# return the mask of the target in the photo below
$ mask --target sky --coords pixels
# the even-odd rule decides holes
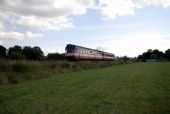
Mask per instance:
[[[74,44],[86,47],[95,49],[99,49],[108,52],[113,53],[117,56],[125,56],[134,57],[145,52],[149,49],[159,49],[160,51],[164,51],[170,48],[170,0],[0,0],[0,44],[8,48],[15,45],[26,46],[38,46],[42,49],[45,54],[56,52],[62,53],[65,52],[65,46],[68,44]]]

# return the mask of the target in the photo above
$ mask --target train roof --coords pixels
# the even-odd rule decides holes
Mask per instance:
[[[102,51],[95,49],[87,48],[85,47],[72,44],[67,44],[66,48],[68,46],[73,46],[82,48],[91,50],[96,51],[102,52],[107,54],[114,55],[113,53],[110,53]]]

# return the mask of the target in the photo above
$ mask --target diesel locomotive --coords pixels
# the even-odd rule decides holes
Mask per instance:
[[[76,45],[71,44],[67,44],[65,50],[65,58],[68,60],[93,60],[108,61],[114,61],[115,59],[115,55],[107,52],[97,50],[84,47]]]

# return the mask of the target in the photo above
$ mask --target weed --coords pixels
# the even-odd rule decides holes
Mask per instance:
[[[25,63],[21,62],[18,62],[16,63],[11,66],[12,70],[12,71],[17,72],[24,72],[28,71],[29,67],[29,65]]]

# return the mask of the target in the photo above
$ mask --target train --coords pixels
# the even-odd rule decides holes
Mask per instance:
[[[102,51],[88,48],[72,44],[67,44],[65,50],[65,58],[68,60],[90,60],[105,61],[115,61],[115,56],[114,54]]]

